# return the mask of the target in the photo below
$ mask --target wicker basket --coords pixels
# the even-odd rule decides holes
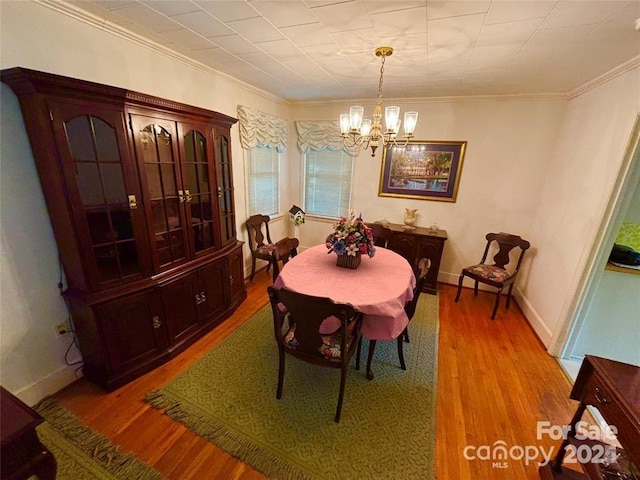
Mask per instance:
[[[337,263],[336,261],[337,266],[345,268],[356,269],[360,265],[361,261],[361,256],[358,252],[355,256],[346,254],[341,255],[337,255]]]

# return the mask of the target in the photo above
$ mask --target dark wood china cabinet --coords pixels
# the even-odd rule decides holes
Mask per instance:
[[[245,298],[242,245],[236,238],[230,142],[230,129],[237,119],[215,112],[127,90],[21,68],[2,70],[1,80],[12,88],[19,100],[68,284],[64,294],[69,306],[84,362],[83,369],[86,378],[111,391],[170,359],[230,315]]]

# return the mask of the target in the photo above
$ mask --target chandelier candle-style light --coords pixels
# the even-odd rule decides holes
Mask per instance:
[[[382,118],[382,89],[385,58],[393,54],[393,47],[382,46],[375,50],[376,56],[381,57],[380,75],[377,99],[377,104],[373,113],[373,120],[364,118],[364,106],[351,106],[349,114],[340,114],[340,127],[344,145],[349,148],[364,145],[365,151],[370,145],[372,153],[371,157],[375,156],[375,152],[380,144],[385,145],[392,143],[398,146],[406,146],[409,139],[413,137],[413,133],[417,124],[418,112],[404,112],[404,143],[398,145],[397,138],[401,126],[400,113],[400,106],[389,106],[385,108],[385,118],[386,132],[382,132],[380,122]]]

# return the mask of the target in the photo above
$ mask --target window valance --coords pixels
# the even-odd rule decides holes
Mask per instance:
[[[359,148],[357,147],[348,148],[344,146],[343,141],[340,135],[340,129],[338,121],[295,121],[298,135],[298,142],[297,146],[302,154],[310,150],[318,150],[327,149],[339,151],[343,150],[350,155],[357,156]]]
[[[237,109],[239,121],[240,137],[241,144],[244,149],[250,149],[260,145],[276,148],[278,152],[284,152],[287,147],[287,135],[286,120],[242,105],[238,105]]]

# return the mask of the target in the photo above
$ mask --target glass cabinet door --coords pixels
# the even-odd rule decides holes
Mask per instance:
[[[134,140],[145,198],[145,206],[149,223],[153,259],[157,271],[166,270],[186,261],[188,255],[185,227],[186,223],[183,205],[188,199],[182,185],[174,122],[135,115],[131,115]]]
[[[210,127],[206,125],[201,126],[195,125],[179,124],[181,147],[181,153],[183,153],[183,175],[186,198],[187,215],[188,223],[191,227],[191,246],[196,256],[201,252],[214,248],[220,243],[215,225],[216,200],[215,193],[216,189],[214,174],[212,169],[213,161],[213,154]]]
[[[71,103],[61,104],[49,102],[54,133],[62,161],[64,175],[69,197],[72,204],[79,235],[79,241],[86,259],[94,268],[89,269],[93,285],[104,285],[114,281],[139,278],[143,272],[139,253],[142,249],[135,238],[144,238],[144,223],[136,209],[139,197],[135,175],[123,161],[123,155],[127,152],[123,119],[121,112],[75,105]]]
[[[236,234],[233,195],[233,184],[229,137],[227,131],[216,129],[215,134],[216,174],[217,180],[217,190],[220,220],[221,240],[223,245],[236,240]]]

